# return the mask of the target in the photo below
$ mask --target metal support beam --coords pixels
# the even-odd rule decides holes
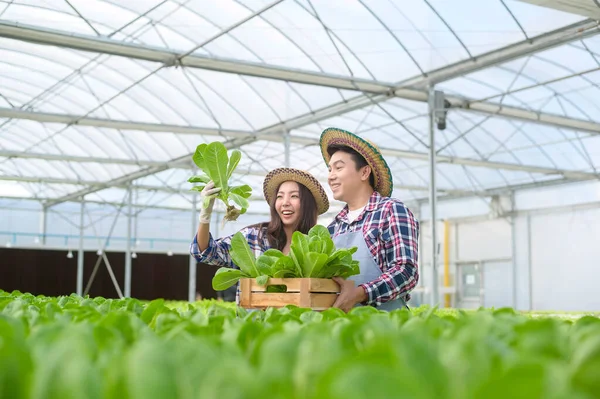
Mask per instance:
[[[289,131],[377,103],[388,100],[390,96],[366,97],[359,96],[351,100],[325,107],[310,113],[269,127],[258,132],[214,128],[125,121],[97,118],[85,117],[81,115],[70,115],[9,109],[0,107],[0,117],[16,119],[33,120],[42,123],[57,123],[116,129],[127,131],[145,131],[149,133],[161,133],[168,132],[180,134],[187,134],[234,138],[242,138],[253,137],[264,140],[281,142],[280,132],[282,128]],[[482,102],[464,97],[454,96],[446,96],[452,107],[486,115],[496,115],[500,117],[594,134],[600,134],[600,123],[592,121],[574,118],[515,107],[501,105],[491,102]],[[420,90],[410,89],[398,89],[401,98],[419,102],[427,102],[427,93]],[[148,160],[137,162],[129,161],[125,164],[131,164],[135,165],[148,164]],[[106,162],[106,158],[94,157],[89,162]],[[10,151],[4,150],[9,155]]]
[[[521,108],[502,105],[492,102],[482,102],[464,97],[447,95],[446,99],[451,104],[451,108],[455,108],[486,115],[495,115],[499,117],[559,128],[594,134],[600,134],[600,123],[592,121],[573,118]],[[411,89],[399,89],[395,92],[402,94],[400,97],[415,101],[424,102],[427,98],[427,94],[419,90]]]
[[[125,130],[129,130],[164,133],[189,134],[198,135],[238,137],[244,138],[255,133],[249,131],[230,129],[221,129],[214,127],[201,127],[141,122],[134,122],[76,115],[20,110],[22,109],[0,107],[0,117],[3,118],[31,120],[43,123],[53,123],[84,126]]]
[[[182,169],[189,170],[189,166],[181,162],[175,164],[169,161],[141,160],[122,158],[118,158],[96,157],[62,154],[42,153],[5,150],[0,150],[0,157],[4,157],[14,159],[34,159],[59,162],[90,163],[117,165],[151,166],[158,167],[165,166],[171,169]],[[239,168],[234,174],[234,176],[253,176],[264,177],[266,173]],[[168,187],[136,185],[136,188],[142,189],[162,191],[172,191]],[[92,184],[88,181],[79,181],[72,179],[73,184]]]
[[[130,185],[127,190],[127,228],[126,237],[125,260],[124,292],[124,297],[131,297],[131,281],[132,269],[131,244],[132,222],[132,189]]]
[[[600,20],[600,2],[597,0],[519,0],[519,1],[535,5],[549,8],[573,14],[575,14],[598,20]]]
[[[174,211],[189,212],[192,207],[182,207],[159,205],[136,204],[132,204],[132,208],[138,209],[136,215],[141,212],[138,210],[152,209]],[[16,197],[12,196],[0,196],[0,199],[19,200],[41,202],[49,201],[53,198]],[[120,202],[108,201],[97,201],[85,200],[86,204],[108,205],[109,206],[116,207],[120,206]],[[270,217],[270,213],[266,212],[254,212],[250,210],[245,214]],[[325,217],[331,217],[335,216],[335,213],[328,212],[322,216]],[[2,209],[11,210],[20,210],[20,208],[2,207]],[[217,212],[216,207],[215,208],[215,212]]]
[[[90,156],[84,156],[61,154],[17,151],[6,150],[0,149],[0,157],[15,159],[36,159],[49,161],[85,163],[94,163],[116,165],[149,166],[154,166],[165,165],[165,162],[150,160],[141,160],[122,158],[94,157]]]
[[[285,122],[268,127],[257,132],[230,130],[223,130],[201,127],[179,126],[120,121],[102,120],[98,124],[105,125],[110,122],[114,128],[122,130],[143,130],[149,132],[160,132],[169,131],[184,134],[201,134],[209,136],[224,136],[240,140],[232,148],[260,140],[272,142],[281,142],[285,139],[281,135],[282,128],[288,131],[299,128],[309,123],[334,116],[339,114],[339,107],[332,106],[306,116],[298,117]],[[600,134],[600,123],[570,118],[511,107],[461,98],[453,96],[446,96],[452,107],[484,114],[492,114],[533,123],[541,124],[595,134]],[[32,158],[49,160],[79,162],[114,163],[120,164],[170,168],[179,167],[187,168],[191,162],[191,156],[165,162],[144,160],[117,159],[54,154],[44,154],[5,150],[0,150],[0,156],[19,158]],[[25,119],[34,119],[43,122],[51,122],[57,114],[52,114],[24,111],[18,111],[19,117]],[[290,143],[306,146],[318,144],[317,140],[308,137],[294,136],[290,135]],[[65,122],[76,120],[94,125],[100,119],[83,118],[73,115],[61,115]],[[426,97],[421,92],[414,90],[403,90],[415,100],[420,101],[426,101]],[[366,105],[357,102],[353,102],[355,110]],[[6,109],[0,107],[0,117]]]
[[[399,85],[389,83],[283,67],[272,65],[218,57],[189,54],[180,60],[180,65],[195,68],[309,84],[374,93],[386,93],[402,87],[416,86],[424,87],[470,73],[493,65],[497,65],[527,55],[591,36],[598,33],[598,22],[593,19],[588,19],[528,39],[433,71],[429,71],[425,75],[406,80]],[[0,36],[45,45],[49,45],[99,53],[116,55],[169,65],[173,65],[173,60],[181,56],[178,52],[168,49],[124,42],[116,40],[78,34],[7,21],[1,21],[0,26]]]
[[[58,178],[39,176],[0,175],[0,181],[9,181],[33,183],[44,184],[78,185],[94,187],[98,187],[99,190],[111,187],[123,188],[127,188],[127,184],[108,185],[104,182],[98,181],[63,178]],[[140,185],[134,185],[135,189],[151,191],[155,191],[183,195],[190,195],[194,193],[188,189],[179,189],[166,186]],[[254,195],[249,198],[249,200],[263,200],[262,195]],[[264,174],[259,175],[264,177]]]
[[[44,184],[87,185],[91,187],[99,186],[105,189],[109,187],[105,182],[95,181],[84,181],[75,179],[61,178],[55,178],[36,176],[27,176],[6,175],[0,176],[0,180]],[[156,186],[135,184],[134,188],[138,190],[156,191],[182,195],[192,195],[193,191],[182,189],[173,188],[165,186]],[[394,188],[399,190],[422,191],[427,191],[430,189],[425,185],[395,184]],[[455,195],[476,195],[477,191],[454,189],[438,189],[440,193]],[[261,172],[242,173],[242,177],[247,175],[264,177],[267,173]],[[248,200],[264,200],[263,195],[253,195]],[[42,198],[38,201],[51,201],[54,199]],[[120,188],[127,187],[124,185],[111,186]],[[323,181],[327,178],[323,176],[319,179]],[[320,176],[314,176],[318,179]]]
[[[80,204],[80,209],[79,232],[79,245],[77,257],[77,265],[76,288],[76,294],[82,296],[83,294],[83,285],[84,263],[84,226],[85,228],[84,220],[85,206],[85,202],[82,200]]]
[[[565,129],[594,134],[600,134],[600,124],[596,122],[565,117],[558,115],[540,112],[501,105],[493,103],[472,101],[467,99],[462,99],[455,97],[447,97],[452,107],[487,115],[498,115],[505,118]]]
[[[391,96],[364,96],[356,97],[350,100],[334,104],[261,130],[257,132],[229,129],[222,129],[207,127],[187,126],[156,123],[136,122],[87,117],[80,115],[71,115],[13,109],[0,107],[0,118],[6,118],[31,120],[43,123],[54,123],[116,129],[126,131],[144,131],[150,133],[164,133],[164,132],[234,138],[243,138],[252,137],[270,141],[281,142],[281,128],[289,131],[378,103],[388,100]],[[600,123],[548,113],[537,112],[533,110],[502,105],[492,102],[485,102],[458,96],[446,96],[452,107],[487,115],[496,115],[500,117],[595,134],[600,134]],[[419,102],[427,102],[427,93],[421,90],[411,89],[396,89],[397,97]],[[127,161],[127,164],[140,165],[149,163],[149,161]],[[106,162],[106,158],[94,157],[89,161],[102,163]],[[10,150],[3,151],[9,155]]]
[[[99,181],[64,178],[59,178],[39,176],[0,175],[0,181],[11,181],[32,183],[47,184],[79,185],[103,188],[114,187],[126,188],[128,184],[115,184],[107,185],[106,183]],[[163,186],[139,185],[135,185],[136,188],[151,191],[155,191],[182,194],[191,194],[190,190],[182,190]]]
[[[331,87],[349,90],[357,90],[367,92],[378,92],[387,91],[393,87],[392,83],[380,82],[367,79],[350,78],[342,75],[328,74],[240,60],[194,54],[188,54],[179,60],[181,56],[179,52],[164,48],[124,42],[118,40],[84,35],[3,20],[0,24],[0,37],[15,39],[40,44],[98,53],[116,55],[134,59],[155,62],[169,66],[181,66],[280,80]]]
[[[429,88],[429,100],[428,104],[429,110],[429,152],[428,156],[429,164],[429,188],[430,219],[431,251],[432,276],[431,289],[432,287],[431,306],[437,306],[439,298],[439,275],[438,271],[437,224],[437,203],[436,180],[436,155],[435,134],[436,130],[435,115],[436,111],[434,99],[435,97],[435,91],[433,87]]]
[[[196,298],[196,289],[197,267],[197,262],[194,256],[190,254],[189,261],[188,302],[195,302]],[[197,233],[198,226],[197,205],[197,196],[195,193],[192,199],[191,226],[191,237],[194,237]]]
[[[45,206],[52,206],[62,202],[71,201],[76,198],[110,187],[123,187],[135,180],[167,169],[172,165],[190,163],[191,155],[175,159],[160,166],[149,167],[121,177],[106,182],[88,181],[83,181],[75,179],[68,179],[33,176],[0,176],[0,180],[55,184],[65,184],[88,185],[89,187],[48,202]],[[542,167],[480,160],[475,159],[444,156],[437,155],[436,163],[448,163],[479,167],[519,171],[539,174],[560,176],[572,180],[590,180],[600,178],[600,174]],[[382,155],[429,161],[428,153],[381,148]],[[153,186],[135,185],[139,189],[165,191],[173,193],[190,193],[187,191]],[[467,190],[451,190],[445,189],[444,193],[455,196],[476,195],[481,193]],[[310,143],[316,145],[318,141],[308,138],[290,136],[291,142],[302,141],[306,144]],[[397,185],[395,188],[413,190],[426,190],[425,186]],[[233,144],[228,146],[233,149]]]
[[[454,97],[445,97],[455,106],[485,113],[497,113],[501,109],[505,112],[511,114],[513,118],[530,121],[535,121],[556,126],[565,121],[563,117],[537,113],[530,111],[507,107],[501,107],[484,103],[468,103]],[[524,171],[534,173],[557,174],[564,174],[560,170],[486,161],[464,159],[464,164],[460,158],[448,157],[440,157],[440,162],[458,163],[473,166],[481,166],[495,168]],[[259,139],[264,141],[282,142],[281,125],[277,124],[253,134],[249,132],[229,131],[228,134],[233,134],[241,139],[229,141],[229,148],[235,148]],[[139,178],[164,170],[175,167],[187,167],[191,162],[191,154],[166,162],[122,160],[124,164],[138,164],[150,167],[139,172]],[[39,154],[0,150],[0,156],[34,158],[53,160],[65,160],[75,162],[83,162],[89,159],[92,162],[108,162],[108,159],[58,155],[52,154]],[[423,153],[382,148],[384,155],[388,155],[416,159],[427,159],[428,155]],[[577,126],[578,130],[600,133],[600,125],[592,122],[571,120],[567,123],[573,128]],[[289,136],[290,143],[306,146],[318,144],[318,140],[307,137]],[[285,123],[286,127],[295,128],[301,126],[305,121],[300,117]],[[137,129],[134,122],[118,122],[125,124],[118,127],[122,129]],[[93,185],[98,183],[81,181],[73,184]],[[184,127],[196,131],[207,131],[207,128],[196,128]],[[156,124],[154,131],[163,131],[162,125]],[[110,163],[117,163],[121,160],[110,160]],[[212,130],[212,134],[218,134],[218,130]],[[52,182],[52,179],[43,179],[47,182]],[[130,180],[125,179],[123,183],[127,184]],[[108,186],[115,186],[114,182]],[[71,119],[76,117],[70,115]]]
[[[301,83],[361,91],[366,94],[315,111],[295,119],[295,124],[283,123],[290,130],[379,102],[394,96],[411,100],[427,102],[427,92],[425,87],[510,61],[528,55],[596,35],[600,32],[597,20],[588,19],[508,46],[485,53],[471,59],[461,61],[394,84],[365,80],[358,80],[354,78],[280,67],[262,63],[250,63],[238,60],[228,60],[203,56],[189,55],[182,59],[182,65],[192,67]],[[7,22],[0,22],[0,37],[7,37],[44,44],[109,54],[116,54],[132,58],[167,63],[171,62],[177,54],[168,49],[151,47],[89,36],[79,35],[32,26]],[[505,112],[506,108],[493,103],[484,103],[473,111],[484,112],[489,107],[496,110],[501,117],[512,117],[520,111],[532,112],[521,108],[510,108],[510,112]],[[561,128],[579,129],[582,127],[570,127],[570,118],[555,116],[562,119],[550,118],[555,122],[561,122]],[[541,114],[527,120],[539,123],[544,123],[545,118]],[[464,98],[456,98],[451,102],[459,104],[468,104],[471,100]],[[591,130],[596,133],[600,131],[596,123]],[[82,125],[90,121],[77,121]],[[574,119],[576,125],[582,121]],[[169,128],[168,132],[176,132]]]
[[[86,194],[108,187],[128,186],[129,182],[170,168],[176,165],[183,165],[191,163],[191,154],[166,162],[161,165],[145,168],[135,172],[107,182],[87,181],[72,179],[53,178],[26,176],[0,176],[0,180],[20,181],[57,184],[76,184],[93,186],[88,190],[95,190],[87,192],[84,188]],[[508,170],[550,175],[558,175],[574,179],[580,179],[599,178],[600,174],[562,169],[549,168],[530,165],[525,165],[467,158],[437,155],[437,162],[479,167]],[[382,147],[380,149],[383,155],[394,157],[429,161],[429,154],[425,152],[399,150]],[[290,141],[294,143],[301,143],[305,145],[317,145],[319,140],[296,136],[290,136]],[[161,190],[161,187],[152,186],[136,185],[139,189]],[[176,192],[177,190],[162,187],[162,191]],[[72,200],[74,194],[69,194]],[[234,145],[228,144],[229,149]]]
[[[441,156],[436,155],[436,163],[451,163],[461,165],[520,171],[539,174],[560,176],[566,181],[580,181],[600,179],[600,174],[572,171],[515,164],[499,163],[472,159]],[[97,191],[110,187],[125,187],[125,184],[111,184],[110,182],[82,181],[74,179],[52,178],[25,176],[4,175],[0,176],[0,180],[33,183],[79,185],[87,185]],[[487,190],[438,189],[437,192],[456,197],[479,195],[493,195]],[[194,193],[188,190],[146,185],[135,185],[136,189],[184,195],[190,195]],[[413,159],[428,161],[429,157],[428,153],[417,152],[404,154],[398,154],[392,149],[390,154],[383,150],[382,154]],[[429,191],[429,186],[394,184],[395,189],[415,191]],[[497,190],[510,191],[512,186],[493,188],[495,194]],[[264,200],[261,195],[253,195],[249,200]],[[56,199],[44,198],[50,206]]]

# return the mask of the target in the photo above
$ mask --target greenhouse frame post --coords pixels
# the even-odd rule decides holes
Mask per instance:
[[[285,167],[290,167],[290,149],[291,141],[290,134],[289,130],[285,130],[283,135],[284,139],[284,151],[285,159],[284,163]]]
[[[41,213],[40,224],[39,228],[40,232],[41,239],[40,241],[41,245],[45,245],[46,244],[47,222],[47,213],[48,208],[44,205],[42,205],[42,209]]]
[[[126,239],[125,262],[125,267],[124,290],[124,297],[128,298],[131,297],[131,283],[132,267],[131,246],[132,224],[132,189],[130,184],[127,190],[128,190],[127,197],[128,204],[127,217],[127,232]]]
[[[515,205],[515,195],[514,190],[511,194],[511,214],[510,218],[511,230],[511,246],[512,258],[511,267],[512,289],[512,305],[513,309],[517,309],[517,286],[518,282],[517,269],[517,260],[516,256],[517,248],[517,242],[516,238],[517,230],[516,228],[517,218],[515,215],[516,206]]]
[[[439,280],[437,260],[437,231],[436,227],[437,213],[437,199],[436,176],[436,155],[435,136],[436,126],[435,91],[433,86],[430,85],[428,95],[429,119],[429,193],[430,215],[431,252],[432,276],[432,280],[431,285],[432,289],[431,294],[431,303],[433,307],[438,303],[439,293]]]
[[[531,214],[527,214],[527,247],[528,279],[528,293],[529,311],[534,311],[533,302],[533,294],[532,292],[533,288],[532,275],[533,277],[532,266],[532,255],[531,251],[532,247],[531,236]]]
[[[84,241],[84,221],[85,203],[82,197],[80,207],[79,235],[79,245],[77,257],[77,265],[76,288],[76,294],[82,297],[83,291],[83,282],[84,260],[84,251],[83,247]]]
[[[188,302],[194,302],[196,298],[196,284],[197,266],[197,262],[194,256],[190,254],[189,261],[189,271],[188,294]],[[198,227],[197,212],[197,196],[194,191],[192,198],[192,237],[196,236],[196,232]]]
[[[136,249],[138,245],[138,219],[139,213],[142,211],[136,210],[134,214],[133,222],[132,235],[132,239],[134,251],[132,252],[136,253]],[[136,208],[137,210],[137,203],[138,205],[139,203],[139,190],[136,186],[135,193],[135,199],[134,204],[136,204]]]

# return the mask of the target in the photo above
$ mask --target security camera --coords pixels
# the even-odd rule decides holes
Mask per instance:
[[[449,101],[445,99],[444,92],[435,90],[434,93],[434,99],[433,103],[434,111],[434,120],[439,130],[446,130],[446,125],[447,109],[449,109],[451,105]]]

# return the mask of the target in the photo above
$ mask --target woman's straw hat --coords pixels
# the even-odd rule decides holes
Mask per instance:
[[[324,214],[329,208],[329,201],[326,193],[323,187],[316,178],[315,178],[309,173],[298,169],[290,168],[278,168],[269,172],[265,178],[263,185],[263,190],[266,201],[271,204],[272,199],[276,197],[276,191],[283,182],[288,181],[294,181],[307,187],[314,197],[317,205],[318,214]]]
[[[354,134],[337,128],[327,128],[322,133],[320,139],[320,146],[323,158],[328,165],[330,158],[327,149],[333,145],[338,145],[350,147],[362,155],[371,169],[374,176],[375,191],[377,191],[383,196],[390,197],[393,190],[393,181],[392,174],[388,165],[377,146],[373,143]]]

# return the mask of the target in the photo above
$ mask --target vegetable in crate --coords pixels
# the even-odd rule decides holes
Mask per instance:
[[[212,281],[213,288],[218,291],[226,289],[235,284],[242,278],[255,278],[258,284],[265,285],[270,277],[277,278],[331,278],[336,276],[345,278],[359,274],[359,262],[352,259],[352,254],[358,249],[354,247],[347,249],[336,249],[327,229],[320,225],[315,225],[306,235],[297,231],[293,233],[289,255],[284,255],[280,250],[270,249],[256,259],[242,233],[237,232],[232,238],[230,254],[234,263],[238,266],[239,270],[226,267],[219,268]]]
[[[209,144],[201,144],[197,147],[193,157],[194,162],[203,173],[189,178],[187,182],[196,183],[200,183],[191,189],[195,191],[201,192],[207,184],[212,180],[216,188],[222,188],[217,196],[227,207],[226,213],[223,219],[225,221],[236,221],[239,215],[245,213],[249,206],[248,199],[251,195],[252,190],[250,186],[246,185],[230,186],[229,181],[241,158],[241,152],[234,149],[229,157],[226,148],[221,142],[213,142]],[[204,209],[209,205],[206,202],[211,199],[207,198],[203,204]],[[230,199],[234,204],[230,204]]]

